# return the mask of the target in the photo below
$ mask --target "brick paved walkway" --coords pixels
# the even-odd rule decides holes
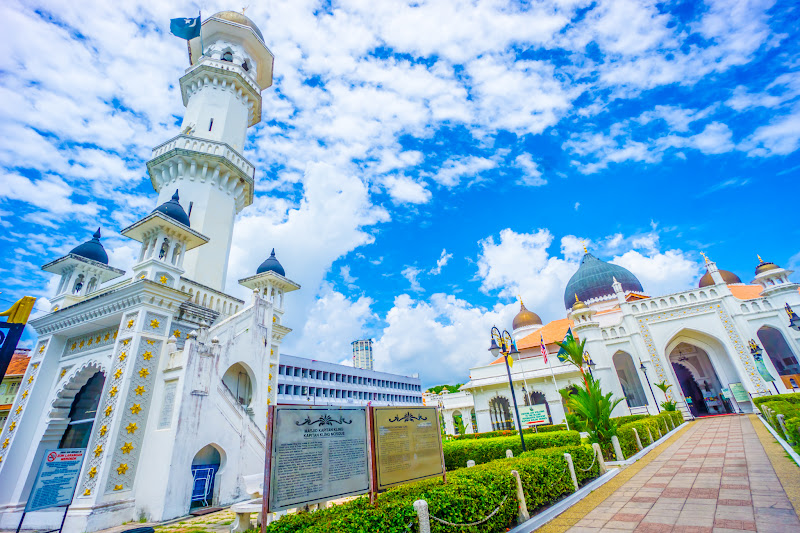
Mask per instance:
[[[761,444],[748,417],[726,416],[698,420],[675,442],[568,531],[574,533],[629,531],[661,533],[723,533],[749,531],[772,533],[800,533],[800,521]]]

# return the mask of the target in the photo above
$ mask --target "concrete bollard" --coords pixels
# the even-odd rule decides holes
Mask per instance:
[[[467,463],[467,468],[474,467],[476,464],[474,460],[468,460]]]
[[[639,435],[637,430],[634,428],[632,428],[634,433],[636,444],[638,448],[639,451],[643,450],[643,446]]]
[[[517,490],[517,496],[519,504],[518,522],[521,523],[526,521],[530,519],[529,513],[527,509],[525,497],[521,480],[518,471],[512,469],[511,474],[515,477]]]
[[[782,414],[778,414],[777,417],[779,424],[785,438],[788,440],[790,439],[790,434],[787,430],[785,424],[785,416]]]
[[[412,504],[417,513],[419,524],[419,533],[431,533],[429,511],[427,502],[424,500],[417,500]]]
[[[654,442],[653,436],[651,432],[649,425],[647,429],[650,443],[653,444]]]
[[[506,458],[513,458],[514,456],[512,450],[508,449],[506,451]]]
[[[601,475],[608,471],[599,443],[593,443],[592,446],[596,456],[596,459],[598,462]]]
[[[569,472],[572,480],[575,492],[579,488],[576,476],[573,461],[570,453],[564,453],[564,457],[568,465]]]
[[[622,452],[618,437],[615,435],[611,437],[612,443],[616,457],[617,461],[624,461],[624,456]]]

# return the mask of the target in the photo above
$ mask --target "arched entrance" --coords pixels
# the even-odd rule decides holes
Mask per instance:
[[[193,479],[193,483],[190,504],[190,509],[200,507],[205,507],[210,506],[214,502],[215,496],[214,490],[215,486],[215,478],[223,463],[223,455],[216,446],[209,444],[197,452],[192,462],[191,468]]]
[[[239,363],[235,363],[227,369],[222,379],[224,385],[237,401],[241,405],[245,407],[249,406],[253,397],[253,381],[251,378],[251,374],[243,364]]]
[[[800,365],[796,356],[793,352],[782,334],[778,329],[768,326],[763,326],[758,330],[757,335],[775,369],[781,378],[785,387],[789,390],[800,387]]]
[[[465,432],[465,428],[462,415],[460,411],[456,409],[452,415],[455,435],[463,435]]]
[[[703,416],[732,413],[731,407],[722,395],[722,388],[729,386],[722,381],[706,350],[697,345],[686,342],[680,342],[670,352],[669,359],[684,397],[690,409],[695,416]]]
[[[474,409],[470,409],[470,416],[472,429],[472,433],[478,433],[477,424],[477,419],[476,414]]]
[[[544,394],[540,392],[536,391],[532,391],[526,399],[526,405],[545,405],[548,417],[548,424],[552,424],[552,418],[550,408]]]
[[[625,398],[629,407],[639,407],[646,406],[648,402],[643,389],[639,375],[630,354],[622,351],[619,351],[613,355],[612,360]]]
[[[497,396],[490,400],[489,405],[490,416],[492,424],[492,430],[514,430],[514,424],[511,416],[509,400],[505,397]]]
[[[66,429],[60,440],[58,448],[86,448],[88,444],[103,388],[105,377],[101,372],[96,372],[81,388],[73,399],[68,416],[69,421]]]

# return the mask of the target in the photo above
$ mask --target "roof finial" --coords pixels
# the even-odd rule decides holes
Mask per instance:
[[[171,199],[177,202],[179,202],[179,191],[177,188]]]
[[[575,299],[576,303],[580,301],[576,293],[575,294]]]
[[[585,253],[588,254],[588,250],[585,241],[582,241],[583,248]]]
[[[710,261],[706,254],[705,253],[701,251],[700,254],[704,259],[704,260],[707,265]]]
[[[271,257],[275,258],[275,250],[273,246],[270,256]]]
[[[98,227],[97,231],[93,234],[93,238],[99,240],[101,236],[100,227]]]
[[[764,263],[764,262],[760,255],[758,253],[757,256],[760,263]]]
[[[247,9],[251,6],[248,6],[250,5],[243,7],[242,7],[241,12],[244,16],[246,9]]]

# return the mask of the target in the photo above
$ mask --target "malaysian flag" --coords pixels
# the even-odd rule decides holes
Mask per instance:
[[[548,353],[544,343],[542,335],[540,335],[540,343],[541,353],[544,358],[544,362],[546,363],[548,362],[548,358],[547,357]]]

